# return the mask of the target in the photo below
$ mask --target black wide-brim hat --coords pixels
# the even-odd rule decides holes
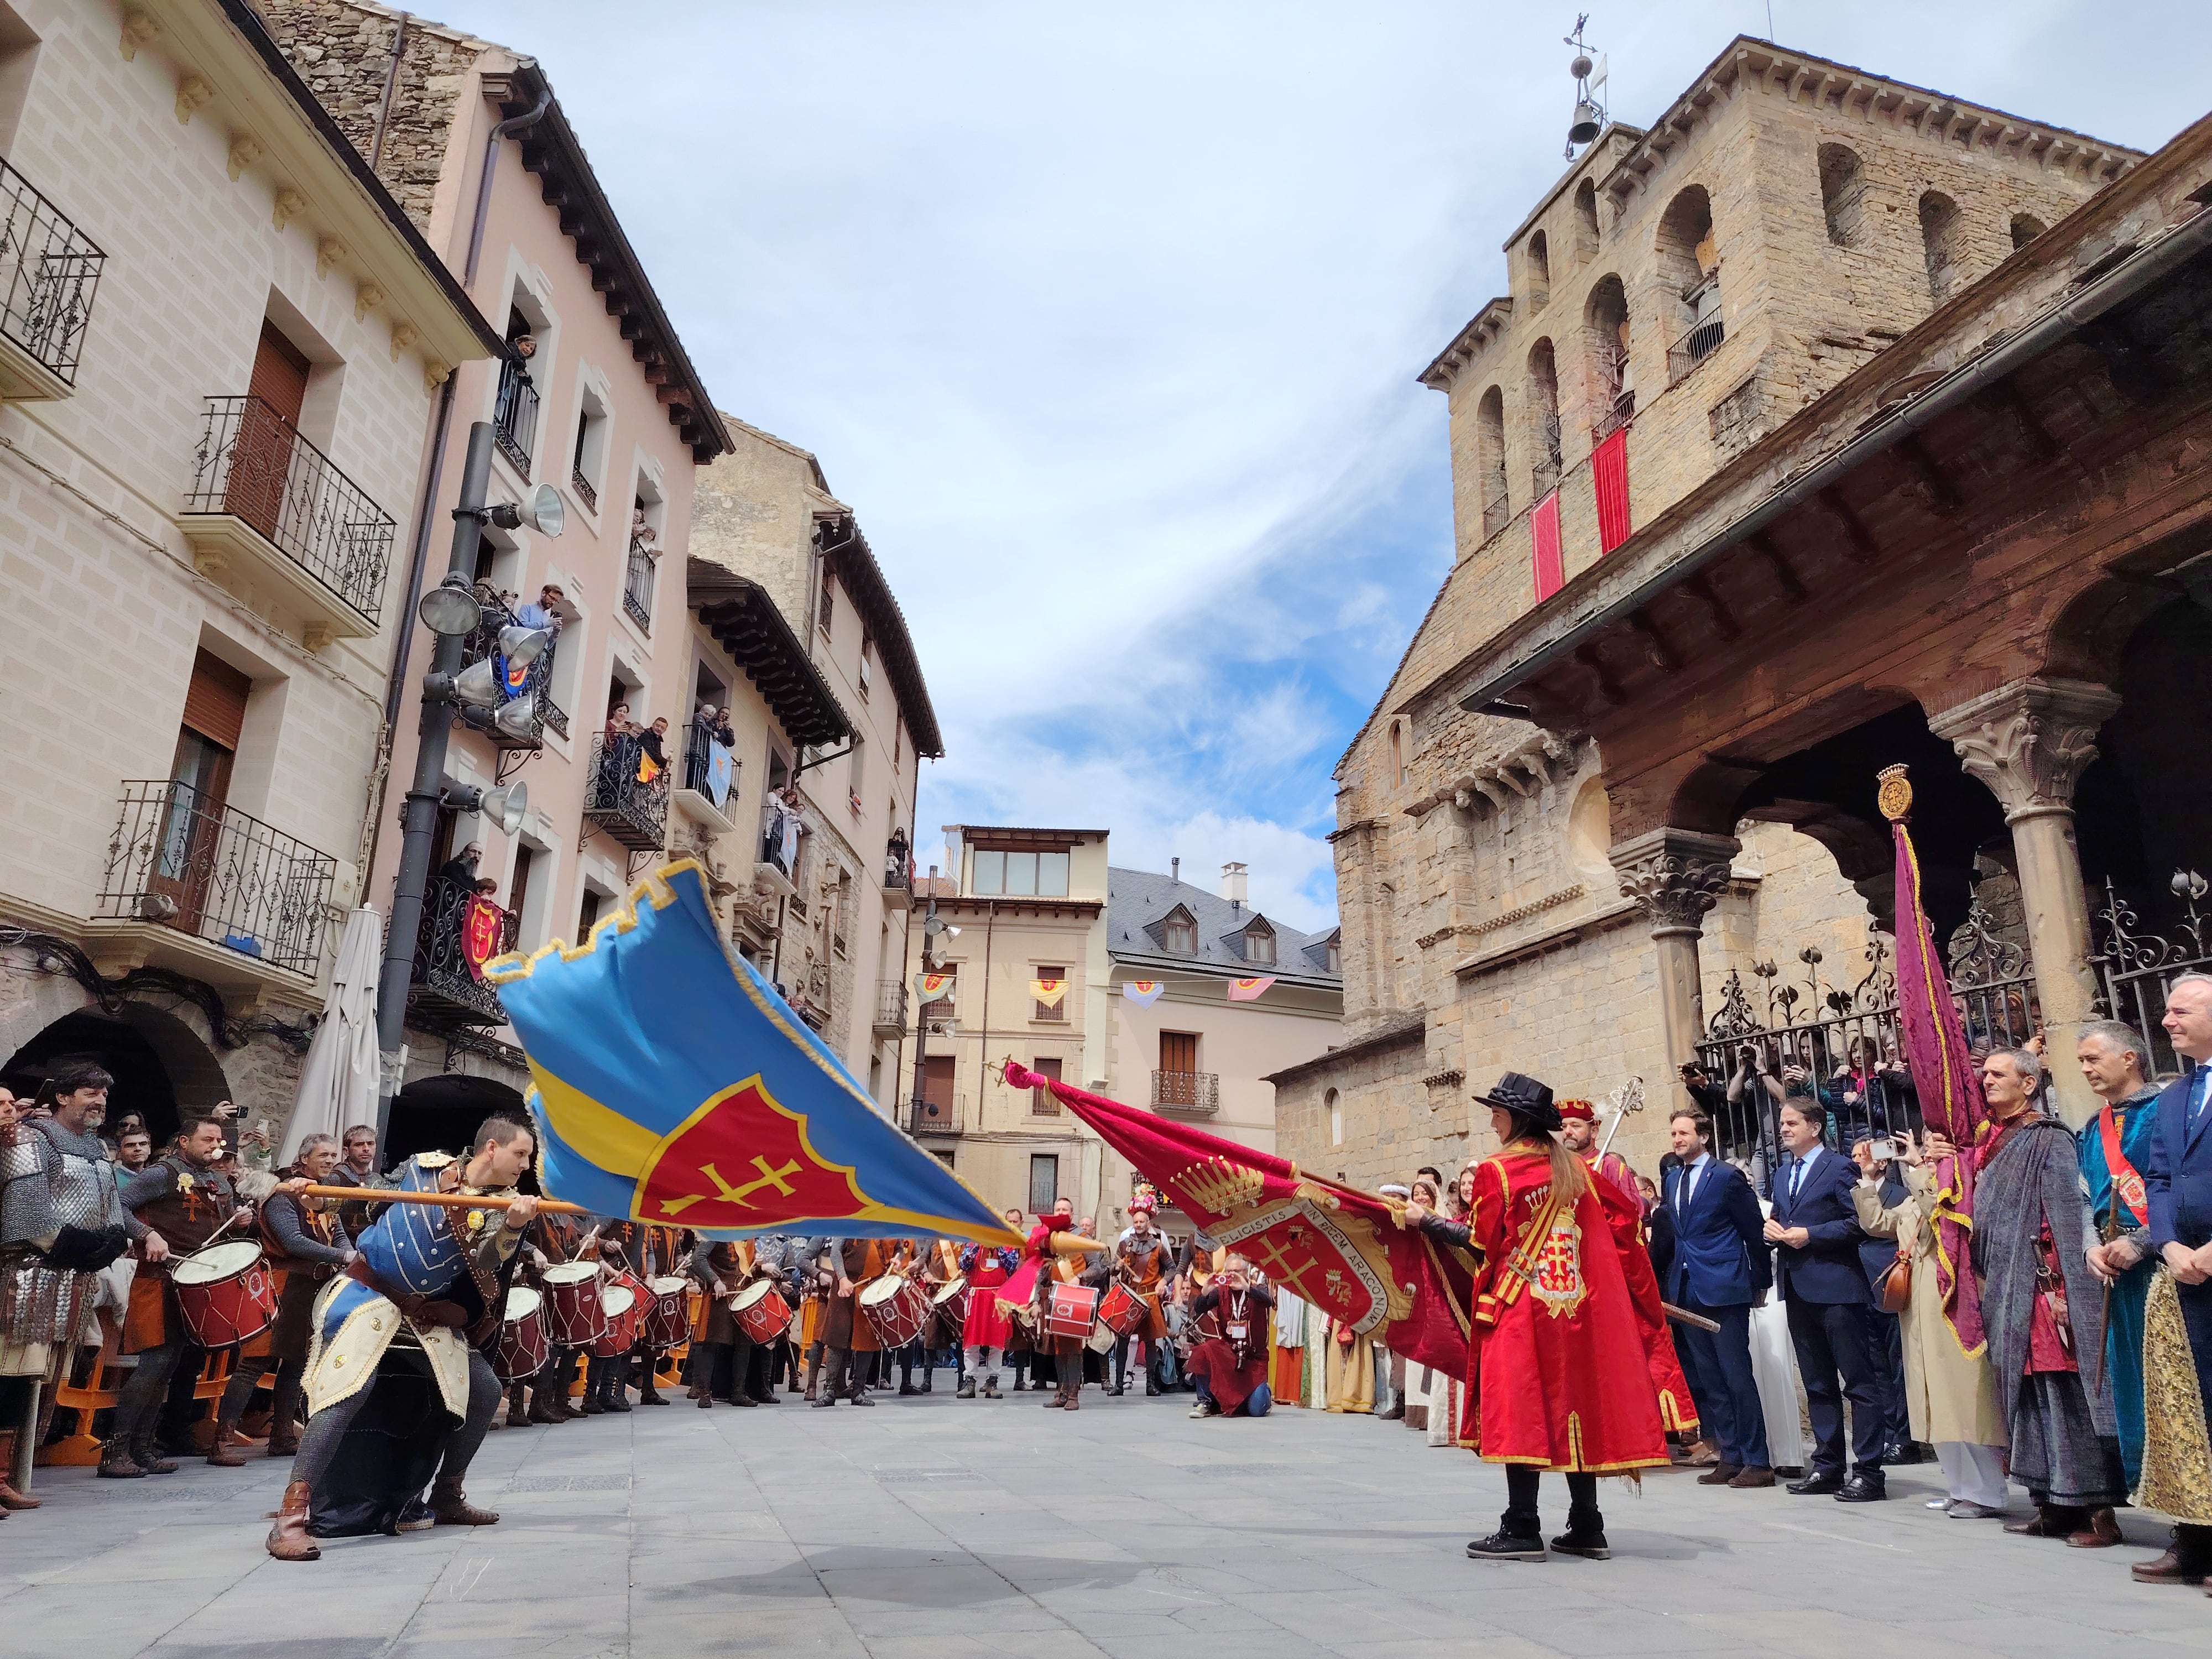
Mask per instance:
[[[1486,1105],[1511,1112],[1538,1129],[1553,1133],[1562,1127],[1562,1119],[1555,1105],[1552,1090],[1539,1080],[1515,1072],[1506,1072],[1489,1093],[1475,1092],[1473,1098]]]

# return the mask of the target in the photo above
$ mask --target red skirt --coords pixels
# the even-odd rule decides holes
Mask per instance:
[[[998,1303],[998,1291],[1006,1281],[1006,1272],[994,1257],[967,1278],[969,1292],[967,1313],[962,1333],[963,1346],[1004,1349],[1011,1333],[1011,1322]]]

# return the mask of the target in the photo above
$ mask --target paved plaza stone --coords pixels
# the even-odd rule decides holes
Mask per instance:
[[[0,1524],[0,1652],[13,1659],[483,1659],[760,1655],[1264,1659],[1788,1653],[1798,1659],[2109,1653],[2128,1646],[2212,1654],[2212,1601],[2197,1591],[2134,1586],[2126,1571],[2165,1535],[2150,1516],[2127,1517],[2128,1548],[2087,1552],[2004,1536],[1996,1522],[1954,1522],[1921,1503],[1937,1486],[1933,1465],[1895,1470],[1885,1505],[1697,1487],[1685,1471],[1601,1485],[1614,1559],[1504,1565],[1468,1561],[1465,1541],[1492,1529],[1504,1496],[1502,1473],[1390,1423],[1289,1410],[1260,1421],[1188,1419],[1188,1397],[1104,1399],[1091,1389],[1076,1417],[1046,1412],[1035,1394],[962,1402],[943,1390],[916,1400],[878,1395],[877,1408],[662,1409],[492,1434],[469,1484],[505,1517],[498,1527],[327,1543],[319,1564],[274,1563],[260,1543],[288,1466],[267,1462],[131,1482],[98,1482],[88,1470],[41,1471],[45,1509]],[[1564,1487],[1546,1480],[1548,1526],[1564,1523]]]

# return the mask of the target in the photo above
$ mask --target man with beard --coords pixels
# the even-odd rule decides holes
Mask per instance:
[[[1167,1328],[1161,1294],[1169,1273],[1170,1259],[1168,1241],[1154,1226],[1156,1200],[1148,1188],[1133,1196],[1129,1207],[1131,1224],[1114,1251],[1115,1271],[1123,1284],[1146,1304],[1143,1322],[1131,1334],[1117,1337],[1111,1350],[1113,1376],[1111,1393],[1119,1397],[1126,1389],[1128,1353],[1133,1337],[1141,1335],[1146,1346],[1146,1392],[1148,1397],[1162,1394],[1151,1359],[1158,1345],[1166,1339]]]

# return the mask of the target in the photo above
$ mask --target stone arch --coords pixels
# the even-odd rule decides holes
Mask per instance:
[[[1954,200],[1940,191],[1929,191],[1920,197],[1917,210],[1923,247],[1923,256],[1931,300],[1940,306],[1947,298],[1959,280],[1958,264],[1964,228],[1962,218]]]
[[[2008,228],[2012,246],[2016,251],[2023,248],[2043,234],[2047,226],[2035,216],[2025,212],[2014,215],[2010,220]]]
[[[1863,239],[1866,184],[1863,162],[1857,153],[1844,144],[1822,143],[1817,149],[1817,166],[1828,241],[1834,246],[1849,248],[1858,246]]]
[[[503,1114],[527,1122],[529,1115],[523,1096],[512,1086],[493,1079],[463,1073],[447,1073],[417,1079],[404,1086],[394,1100],[380,1157],[388,1164],[424,1151],[462,1152],[484,1117]]]
[[[1502,389],[1494,384],[1485,390],[1477,404],[1475,426],[1478,484],[1486,539],[1502,527],[1508,513],[1509,491],[1505,455],[1504,416]]]
[[[1686,185],[1671,200],[1659,219],[1654,243],[1658,269],[1667,288],[1685,298],[1702,283],[1717,266],[1717,241],[1709,193],[1702,185]]]
[[[144,1118],[159,1146],[184,1123],[208,1115],[219,1102],[234,1097],[232,1079],[208,1038],[180,1013],[136,1000],[123,1000],[111,1011],[70,981],[50,975],[38,981],[57,994],[42,1000],[46,1018],[32,1025],[33,1015],[8,1033],[9,1059],[0,1067],[0,1081],[21,1095],[33,1092],[61,1062],[81,1059],[95,1060],[117,1078],[108,1109],[111,1123],[134,1110]]]
[[[1528,357],[1528,405],[1534,428],[1532,448],[1534,459],[1534,495],[1540,498],[1557,486],[1563,469],[1563,437],[1556,356],[1553,341],[1547,337],[1536,340]]]
[[[1531,234],[1526,245],[1525,256],[1529,301],[1532,307],[1540,307],[1547,301],[1551,276],[1548,241],[1545,232],[1540,228]]]
[[[1607,273],[1592,286],[1584,307],[1585,364],[1593,420],[1601,425],[1616,424],[1634,412],[1635,391],[1631,369],[1629,307],[1624,283],[1617,273]]]
[[[1601,237],[1596,204],[1595,185],[1592,179],[1585,177],[1580,183],[1573,197],[1573,213],[1576,234],[1574,250],[1577,261],[1595,258],[1599,250]]]

